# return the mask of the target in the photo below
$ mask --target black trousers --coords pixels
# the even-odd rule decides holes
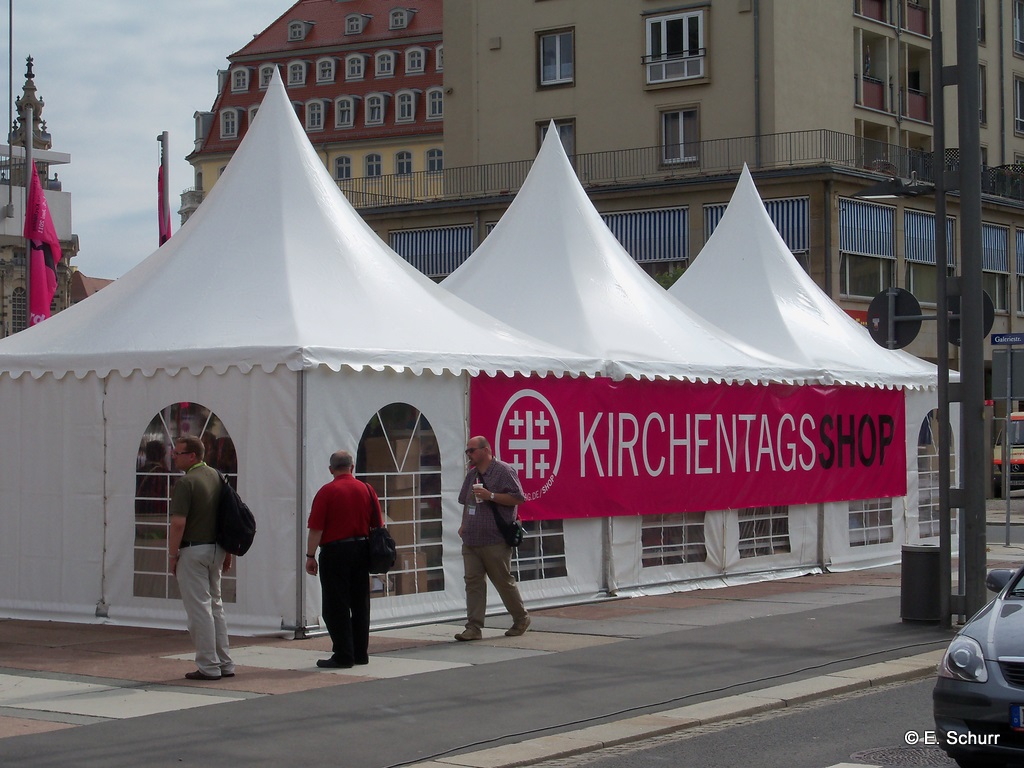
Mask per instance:
[[[332,543],[320,548],[319,573],[322,589],[322,617],[332,640],[334,660],[343,665],[366,662],[368,658],[368,649],[370,617],[369,566],[369,552],[367,540]]]

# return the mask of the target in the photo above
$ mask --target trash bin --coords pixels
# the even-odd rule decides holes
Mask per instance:
[[[904,545],[902,549],[901,572],[901,603],[900,616],[903,621],[938,622],[941,620],[940,547],[936,545]]]

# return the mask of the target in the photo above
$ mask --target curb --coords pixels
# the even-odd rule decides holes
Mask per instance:
[[[408,768],[514,768],[554,759],[563,758],[769,711],[782,709],[833,696],[896,682],[912,681],[932,676],[944,653],[944,649],[879,663],[669,710],[654,714],[648,714],[511,744],[408,764]]]

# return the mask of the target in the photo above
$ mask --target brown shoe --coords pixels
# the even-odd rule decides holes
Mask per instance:
[[[212,681],[217,681],[221,679],[223,675],[215,676],[208,675],[198,670],[184,674],[185,679],[191,680]]]
[[[526,616],[522,621],[514,623],[512,627],[505,632],[505,636],[510,637],[516,637],[524,635],[529,629],[531,622],[530,617]]]
[[[458,641],[473,641],[482,639],[482,634],[479,630],[468,628],[463,631],[454,635],[454,638]]]

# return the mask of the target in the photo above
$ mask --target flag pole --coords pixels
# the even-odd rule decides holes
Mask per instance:
[[[13,189],[13,170],[14,162],[12,145],[13,109],[14,100],[13,93],[13,0],[9,0],[9,82],[8,137],[8,201],[5,211],[5,218],[14,218]]]
[[[32,103],[28,103],[25,108],[23,120],[24,158],[25,165],[24,170],[25,211],[27,217],[29,210],[29,198],[34,170],[33,146],[34,130],[34,115]],[[32,326],[31,287],[31,273],[32,253],[31,238],[25,237],[25,279],[26,301],[26,329]],[[31,57],[28,58],[29,66],[31,66]]]

